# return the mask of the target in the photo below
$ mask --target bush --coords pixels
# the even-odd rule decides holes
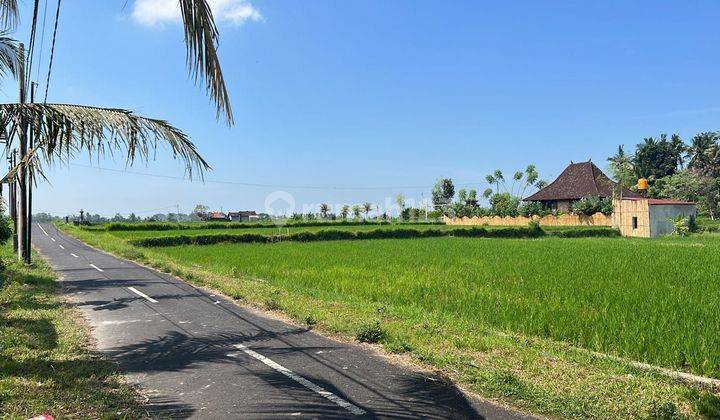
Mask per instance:
[[[590,196],[580,199],[574,203],[572,208],[574,213],[589,216],[591,216],[597,213],[602,213],[606,215],[612,214],[613,210],[612,198],[609,197],[605,198],[601,198],[594,196]]]
[[[502,193],[498,194],[494,194],[490,199],[491,209],[492,214],[501,217],[514,217],[518,215],[518,208],[520,204],[520,198],[507,193]]]
[[[361,342],[372,343],[377,343],[385,337],[386,335],[385,331],[382,328],[379,321],[376,320],[372,323],[363,325],[359,328],[356,335],[356,339]]]
[[[545,233],[542,229],[539,222],[535,220],[533,220],[528,223],[528,228],[533,236],[537,236],[537,237],[545,235]]]
[[[689,223],[689,219],[680,215],[676,217],[669,219],[673,226],[673,230],[672,235],[683,236],[687,236],[690,232]]]
[[[540,202],[528,202],[519,206],[518,213],[522,216],[527,217],[531,217],[536,216],[543,217],[551,213],[550,211],[544,208]]]
[[[13,233],[11,226],[11,223],[9,218],[2,214],[0,214],[0,244],[4,244],[12,237]]]

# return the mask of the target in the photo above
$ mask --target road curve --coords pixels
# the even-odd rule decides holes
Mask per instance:
[[[318,418],[467,418],[518,419],[526,417],[488,402],[466,396],[446,381],[392,363],[372,350],[359,345],[342,343],[272,318],[196,288],[173,277],[96,250],[46,224],[34,224],[33,245],[60,276],[64,292],[90,320],[99,350],[117,361],[121,369],[150,396],[149,410],[156,416],[180,418],[260,418],[294,416]]]

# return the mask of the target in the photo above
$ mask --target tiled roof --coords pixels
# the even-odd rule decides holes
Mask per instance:
[[[609,178],[591,161],[577,163],[571,163],[560,175],[557,179],[536,193],[523,200],[529,201],[577,200],[588,196],[607,197],[612,197],[616,183]],[[627,189],[623,191],[623,197],[640,197],[640,195]]]

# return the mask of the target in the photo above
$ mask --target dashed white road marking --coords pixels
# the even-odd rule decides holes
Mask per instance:
[[[45,236],[49,236],[48,234],[42,226],[38,222],[37,224],[38,226],[45,235]]]
[[[362,415],[366,413],[366,411],[328,391],[321,387],[298,375],[283,366],[264,356],[252,350],[241,344],[237,344],[233,346],[239,349],[250,356],[258,360],[289,378],[299,383],[309,389],[315,392],[355,415]]]
[[[70,254],[70,255],[76,258],[79,258],[78,255],[77,255],[73,253]]]
[[[140,291],[133,287],[128,287],[129,290],[138,295],[144,298],[150,302],[153,303],[158,303],[158,301],[152,298]]]
[[[62,249],[64,250],[65,249],[64,246],[59,244],[58,246]]]
[[[55,242],[57,241],[53,238],[49,238],[54,242]]]
[[[88,264],[95,269],[100,272],[101,272],[105,271],[101,269],[100,268],[93,264]]]

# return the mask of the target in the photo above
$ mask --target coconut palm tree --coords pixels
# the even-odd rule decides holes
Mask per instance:
[[[219,33],[210,7],[207,0],[178,0],[183,23],[187,65],[189,73],[196,83],[202,83],[216,106],[216,114],[219,120],[222,116],[229,125],[233,124],[233,115],[225,82],[217,51],[219,40]],[[0,24],[4,28],[0,33],[0,37],[7,37],[8,32],[14,29],[19,21],[19,5],[17,0],[0,0]],[[8,62],[3,55],[5,46],[0,38],[0,72],[7,72],[10,67]]]
[[[202,174],[209,166],[186,135],[164,120],[140,117],[127,110],[64,104],[0,104],[0,135],[6,139],[6,152],[16,144],[20,144],[21,158],[2,180],[17,180],[20,189],[18,197],[21,211],[18,215],[18,232],[27,230],[25,221],[26,185],[28,173],[31,181],[43,176],[43,164],[49,165],[55,162],[68,160],[79,152],[100,156],[121,151],[125,154],[127,163],[131,164],[138,159],[148,161],[162,143],[168,147],[174,156],[182,160],[189,175]],[[222,116],[230,126],[233,122],[231,107],[217,53],[219,35],[207,0],[178,0],[182,15],[189,72],[196,82],[201,81],[216,107],[216,115],[219,120]],[[0,73],[20,77],[22,87],[27,83],[24,67],[25,55],[23,49],[6,33],[17,25],[19,12],[17,0],[0,0],[0,23],[5,27],[0,33]],[[29,262],[27,235],[18,235],[18,253]],[[37,139],[31,149],[26,150],[28,131]]]
[[[350,206],[346,204],[347,205],[343,205],[340,212],[341,217],[343,220],[347,219],[348,216],[350,211]]]
[[[362,205],[362,209],[366,216],[365,217],[367,218],[370,212],[373,208],[373,206],[371,203],[367,202],[366,202]]]
[[[355,218],[359,218],[362,212],[362,207],[359,205],[353,205],[352,207],[352,211]]]
[[[326,203],[322,203],[321,205],[320,203],[319,210],[321,215],[323,219],[326,219],[328,216],[330,210],[330,206]]]

